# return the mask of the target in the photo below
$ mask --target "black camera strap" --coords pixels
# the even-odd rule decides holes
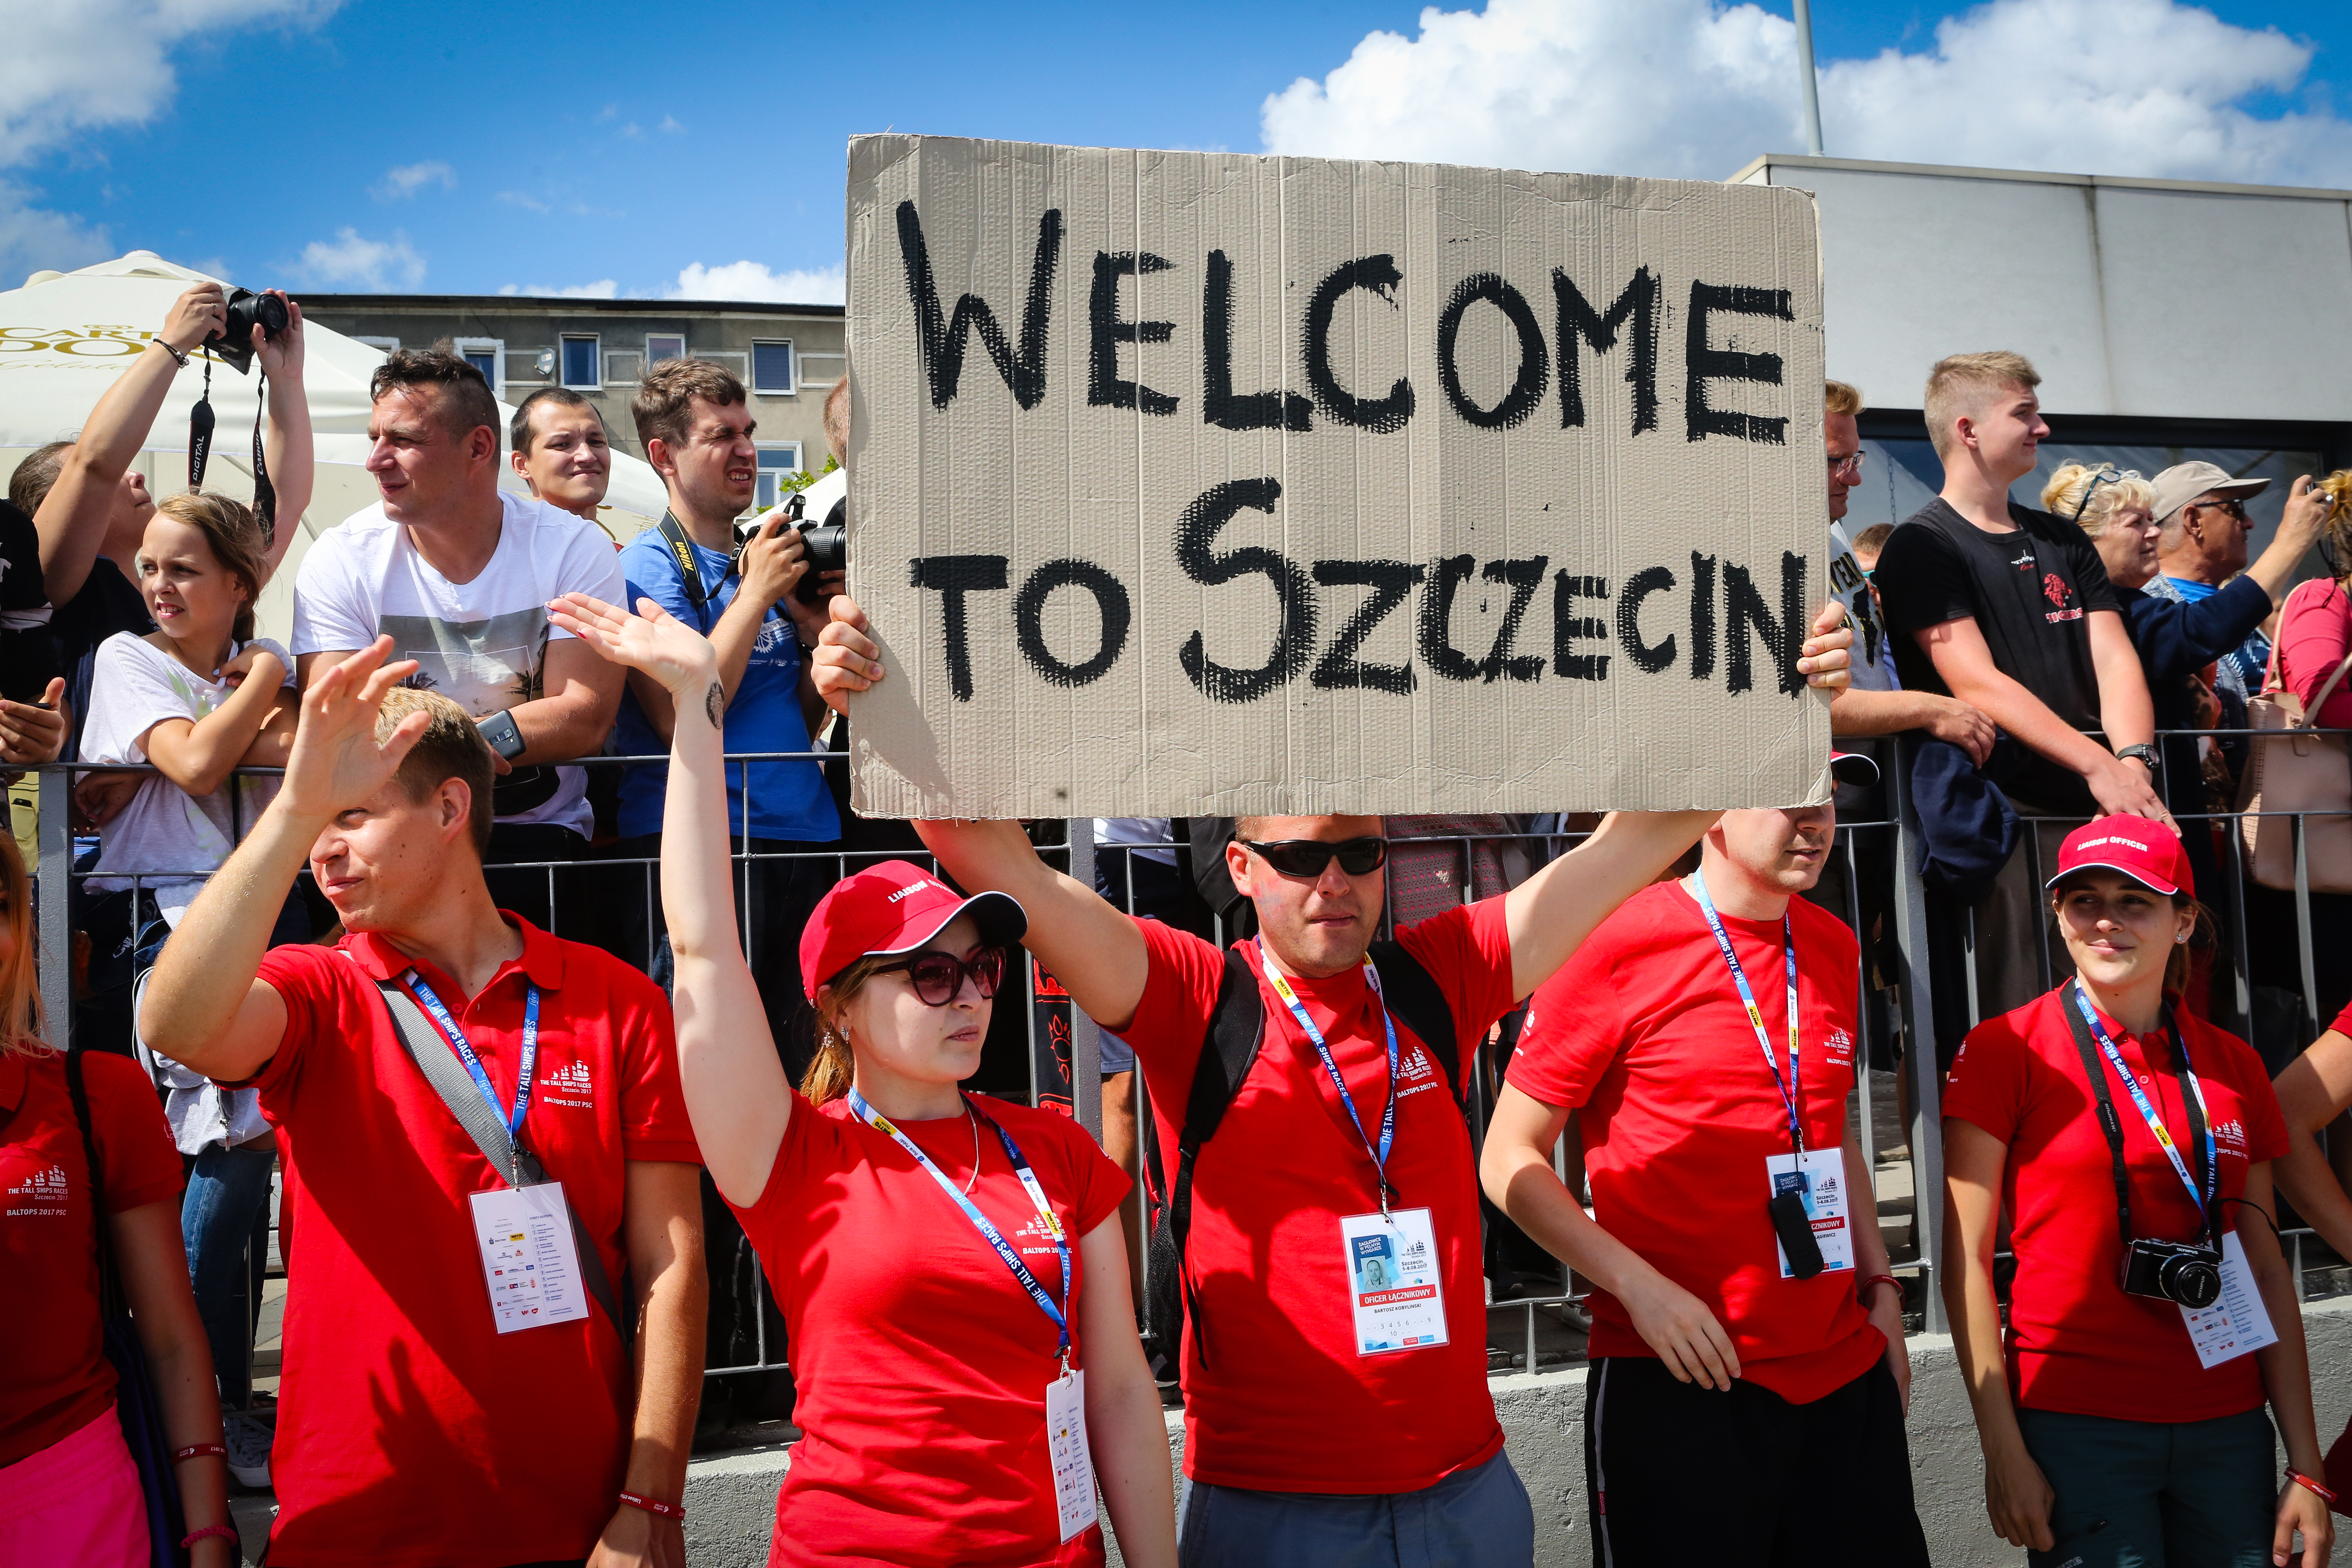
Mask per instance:
[[[252,437],[253,508],[266,549],[274,543],[276,495],[267,469],[264,426],[268,391],[267,372],[262,372],[257,385],[257,407]],[[208,398],[214,356],[205,353],[204,389],[191,411],[188,453],[188,488],[192,490],[201,489],[208,463],[216,416]]]
[[[2095,1098],[2099,1123],[2110,1149],[2121,1242],[2127,1250],[2135,1238],[2130,1217],[2129,1183],[2125,1156],[2122,1125],[2108,1087],[2107,1077],[2081,1012],[2062,996],[2059,1007],[2067,1019]],[[2193,1163],[2209,1142],[2201,1099],[2192,1086],[2185,1043],[2168,1004],[2161,1018],[2174,1055],[2175,1070],[2189,1125],[2189,1158]],[[2209,1196],[2205,1205],[2205,1237],[2219,1246],[2219,1171],[2210,1163],[2201,1178]],[[2070,980],[2060,991],[2071,990],[2075,983]]]
[[[208,460],[215,424],[215,414],[209,401],[213,357],[199,348],[204,359],[203,391],[191,412],[188,450],[187,485],[191,490],[201,489]]]
[[[690,604],[696,607],[703,634],[707,637],[710,630],[708,606],[713,595],[704,584],[698,552],[672,512],[667,509],[659,524],[659,530],[679,569],[683,586]],[[730,557],[722,581],[737,573],[737,558]]]

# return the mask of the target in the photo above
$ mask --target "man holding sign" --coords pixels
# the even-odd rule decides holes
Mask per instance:
[[[1533,1513],[1507,1459],[1487,1387],[1477,1195],[1471,1144],[1460,1107],[1464,1067],[1491,1024],[1550,976],[1610,910],[1660,873],[1715,817],[1712,812],[1613,815],[1583,844],[1507,894],[1461,906],[1378,944],[1387,845],[1378,816],[1242,816],[1226,858],[1235,887],[1255,903],[1261,936],[1226,952],[1158,921],[1136,921],[1042,862],[1014,821],[919,822],[943,870],[970,892],[1005,891],[1032,911],[1025,944],[1088,1014],[1134,1046],[1165,1149],[1179,1151],[1167,1225],[1182,1305],[1189,1497],[1179,1541],[1185,1568],[1385,1561],[1524,1565],[1532,1557]],[[837,708],[883,678],[878,648],[855,603],[838,597],[814,660],[818,688]],[[1814,686],[1842,688],[1850,637],[1834,605],[1816,621],[1801,666]]]

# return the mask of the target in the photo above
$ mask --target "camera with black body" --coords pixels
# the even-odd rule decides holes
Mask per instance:
[[[2222,1254],[2206,1244],[2134,1239],[2128,1244],[2123,1259],[2121,1287],[2126,1293],[2169,1300],[2194,1310],[2211,1307],[2221,1294]]]
[[[845,497],[835,501],[821,523],[805,521],[805,497],[794,493],[782,507],[787,524],[802,533],[806,570],[793,593],[805,604],[821,604],[826,596],[819,584],[820,574],[846,569]],[[765,513],[736,524],[736,554],[739,560],[742,551],[768,522],[773,513]]]
[[[252,332],[256,324],[261,327],[266,340],[274,341],[290,321],[286,301],[281,296],[233,287],[226,293],[226,323],[221,331],[205,340],[203,346],[241,374],[248,374],[254,353]]]

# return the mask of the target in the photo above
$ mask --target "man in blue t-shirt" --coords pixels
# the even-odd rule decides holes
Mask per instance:
[[[717,650],[725,696],[726,742],[729,752],[810,752],[812,725],[824,710],[807,677],[803,652],[825,622],[824,599],[804,600],[796,593],[807,571],[802,536],[778,515],[735,556],[733,521],[751,506],[758,467],[753,420],[743,386],[729,370],[708,361],[675,358],[647,371],[632,405],[635,426],[651,464],[664,478],[670,509],[661,526],[638,534],[620,554],[631,608],[645,597],[709,637]],[[770,1004],[772,1029],[793,1069],[809,1047],[793,1015],[803,1010],[796,952],[807,914],[838,875],[829,850],[840,837],[839,817],[817,763],[780,760],[728,768],[730,830],[749,868],[743,900],[750,963]],[[668,770],[663,762],[627,768],[619,802],[620,856],[657,859]],[[617,719],[615,740],[625,756],[667,754],[673,710],[664,689],[632,670]],[[658,928],[658,900],[640,900],[656,911],[642,948],[626,953],[667,984],[669,949]]]

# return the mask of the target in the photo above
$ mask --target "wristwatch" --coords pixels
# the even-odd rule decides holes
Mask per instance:
[[[2143,743],[2120,748],[2116,754],[2119,760],[2136,759],[2141,761],[2153,775],[2161,766],[2160,757],[2152,745]]]
[[[499,755],[510,762],[529,748],[509,711],[500,711],[485,717],[478,721],[485,740]]]

